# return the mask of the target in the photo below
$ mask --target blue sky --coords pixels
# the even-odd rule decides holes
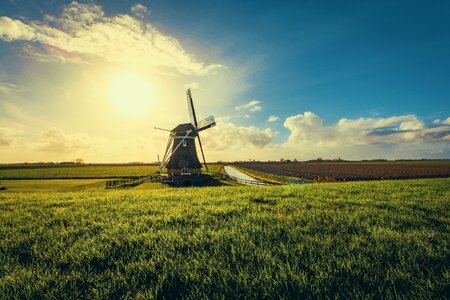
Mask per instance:
[[[203,71],[192,68],[178,75],[182,99],[184,87],[194,83],[200,87],[194,92],[205,109],[223,119],[222,125],[205,135],[214,159],[245,159],[257,152],[260,159],[273,159],[280,156],[308,158],[316,154],[354,159],[383,157],[392,158],[449,157],[450,93],[450,4],[446,1],[419,2],[415,1],[292,1],[281,4],[270,1],[183,1],[153,0],[149,1],[79,1],[76,6],[93,5],[100,8],[105,17],[128,15],[154,27],[164,36],[176,39],[186,53],[205,66]],[[51,111],[55,105],[49,99],[58,95],[48,95],[49,82],[29,79],[40,70],[64,86],[64,79],[73,83],[77,81],[84,65],[73,61],[37,63],[23,53],[38,52],[30,43],[35,43],[36,37],[13,37],[9,34],[0,41],[0,59],[3,81],[20,86],[23,104],[32,95]],[[48,23],[45,16],[62,17],[63,10],[71,5],[71,1],[26,1],[2,1],[0,15],[35,28],[52,51],[51,55],[79,55],[92,61],[93,52],[84,53],[75,46],[65,47],[51,37],[47,38],[32,22],[40,22],[61,30],[62,26]],[[0,127],[10,130],[3,134],[10,144],[34,140],[36,147],[53,141],[38,141],[48,130],[56,130],[67,139],[77,135],[107,136],[104,132],[93,132],[64,124],[58,118],[34,132],[21,127],[4,112]],[[222,141],[237,136],[242,156],[213,139],[220,130]],[[158,151],[159,144],[145,146],[133,158],[146,161],[145,153]],[[128,71],[133,68],[117,60],[105,67],[119,73],[119,65]],[[70,152],[69,145],[64,157],[79,155],[90,157],[89,152]],[[206,75],[206,68],[214,65],[222,67]],[[127,160],[121,151],[119,156],[111,156],[110,160]],[[42,112],[37,117],[45,120],[54,118]],[[137,6],[145,8],[139,16],[132,8]],[[47,159],[42,150],[40,155],[29,159]],[[4,103],[13,96],[3,94]],[[149,74],[150,70],[140,70],[141,74]],[[9,160],[19,159],[9,154]],[[93,161],[101,159],[92,155]]]

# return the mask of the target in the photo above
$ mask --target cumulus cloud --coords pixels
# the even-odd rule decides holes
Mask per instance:
[[[36,148],[37,152],[38,151],[53,153],[68,153],[76,151],[80,149],[90,148],[90,142],[88,137],[81,135],[70,135],[66,134],[62,131],[56,128],[51,128],[41,134],[41,137]]]
[[[450,140],[450,126],[444,125],[431,127],[426,125],[414,115],[407,115],[395,116],[387,118],[370,118],[348,119],[344,118],[340,120],[335,124],[329,125],[325,125],[322,118],[311,112],[305,112],[304,114],[288,117],[283,125],[291,131],[288,141],[291,144],[306,144],[318,147],[335,147],[353,145],[386,144],[395,144],[415,142],[426,143],[432,143],[445,142]]]
[[[94,4],[81,4],[74,1],[64,7],[60,15],[56,17],[47,15],[44,21],[31,21],[26,24],[19,20],[6,17],[0,17],[0,39],[7,41],[19,40],[26,41],[34,41],[33,48],[28,44],[27,51],[34,54],[42,59],[44,55],[61,57],[78,58],[70,61],[88,61],[99,58],[110,62],[143,66],[164,70],[173,70],[181,74],[208,75],[223,66],[219,64],[212,64],[208,65],[200,61],[182,47],[179,41],[173,37],[162,33],[150,23],[146,23],[141,19],[125,14],[106,16],[101,6]],[[134,6],[135,13],[142,13],[145,7],[141,6]]]
[[[18,135],[22,134],[22,131],[9,128],[0,127],[0,147],[9,147],[15,144],[17,144],[16,143],[18,139]]]
[[[0,38],[6,41],[21,40],[32,40],[36,35],[34,28],[30,26],[25,24],[21,21],[16,19],[12,19],[5,16],[0,16]]]
[[[261,102],[257,100],[252,100],[247,103],[240,105],[236,106],[235,109],[235,110],[239,111],[248,112],[254,112],[261,111],[262,109],[261,105],[260,107]]]
[[[279,118],[278,116],[272,115],[268,118],[268,120],[267,121],[272,123],[273,122],[277,121]]]
[[[137,4],[131,7],[131,11],[137,16],[141,18],[148,14],[148,8],[141,4]]]
[[[433,124],[439,125],[440,124],[446,125],[450,125],[450,117],[447,117],[449,118],[443,120],[437,119],[436,118],[433,122]]]
[[[275,135],[275,133],[269,128],[262,130],[254,126],[244,127],[246,126],[238,126],[230,122],[222,121],[218,121],[216,128],[202,132],[202,139],[204,136],[205,146],[213,150],[240,149],[247,147],[263,148],[271,143]]]

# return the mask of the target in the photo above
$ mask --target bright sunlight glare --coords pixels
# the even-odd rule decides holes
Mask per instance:
[[[114,108],[120,113],[131,116],[136,116],[143,115],[149,111],[152,105],[153,97],[150,84],[141,76],[134,74],[122,74],[115,77],[110,84],[109,93],[109,98]]]

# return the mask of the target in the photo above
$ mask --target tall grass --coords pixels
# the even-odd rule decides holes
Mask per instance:
[[[229,187],[173,189],[146,191],[127,191],[48,193],[22,193],[0,194],[0,295],[4,298],[183,298],[326,298],[444,298],[449,296],[450,179],[417,180],[261,187]]]

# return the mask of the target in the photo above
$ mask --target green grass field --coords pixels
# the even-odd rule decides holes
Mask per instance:
[[[51,165],[49,166],[33,168],[27,167],[22,167],[10,168],[6,167],[0,168],[0,179],[77,179],[87,179],[110,178],[133,177],[147,176],[150,174],[154,174],[160,167],[153,165],[85,165],[71,166]],[[211,172],[217,172],[221,166],[220,164],[208,164],[209,170]]]
[[[142,166],[138,165],[131,166],[109,165],[102,166],[94,165],[81,165],[83,166],[59,167],[26,168],[4,169],[0,169],[0,179],[17,179],[15,178],[24,179],[58,179],[83,178],[88,179],[121,177],[134,176],[146,176],[151,173],[155,173],[157,169],[157,166],[150,166],[146,165]]]
[[[8,189],[1,193],[18,192],[66,192],[70,191],[93,190],[103,190],[105,186],[106,179],[78,179],[74,180],[68,179],[46,179],[42,180],[1,180],[0,185],[4,186]]]
[[[205,297],[216,298],[396,298],[411,299],[449,298],[450,285],[450,179],[415,180],[297,185],[262,187],[229,187],[144,190],[83,191],[79,192],[0,193],[0,298],[201,298]]]

